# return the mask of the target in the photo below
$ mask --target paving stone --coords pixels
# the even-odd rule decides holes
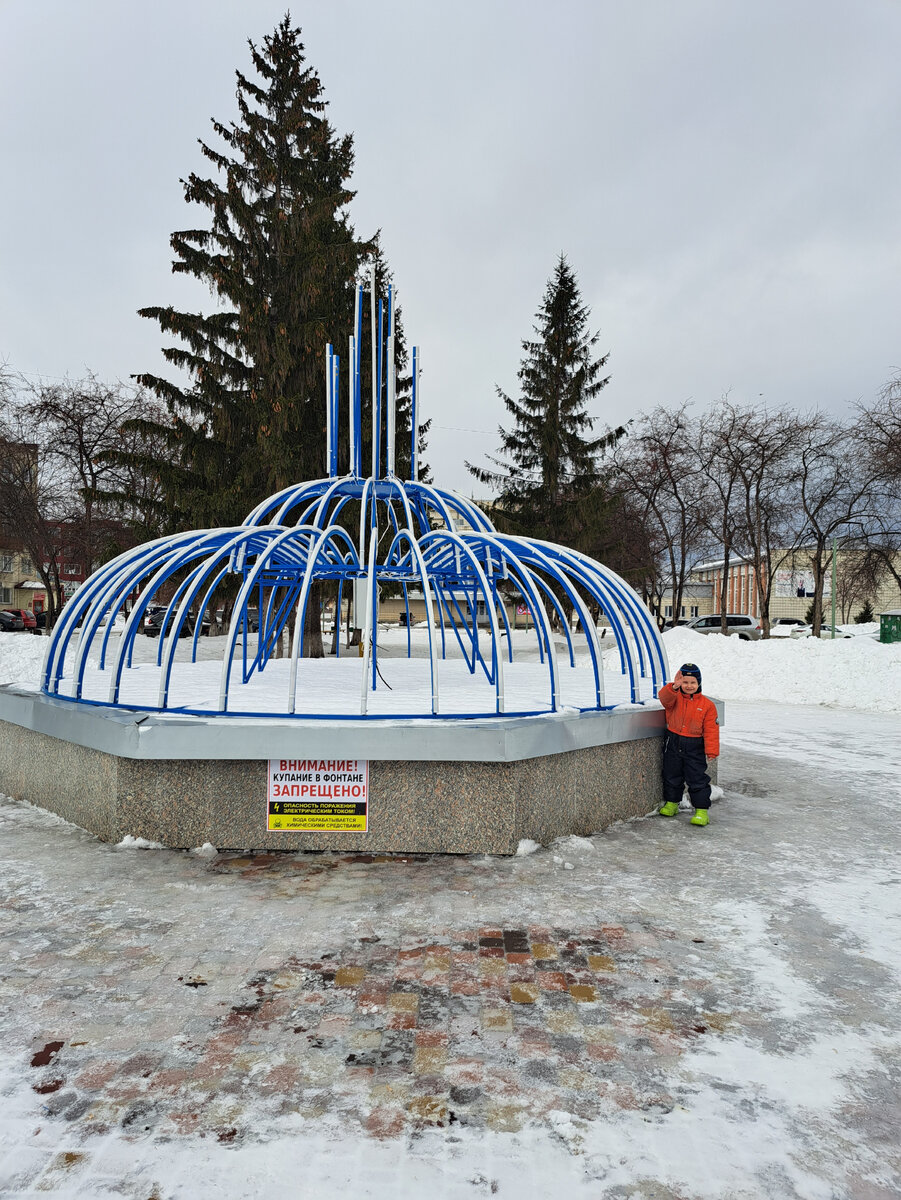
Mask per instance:
[[[512,1003],[523,1004],[533,1004],[537,1001],[541,994],[540,990],[535,984],[522,983],[520,984],[512,984],[510,988],[510,995]]]
[[[569,988],[570,995],[578,1002],[595,1003],[598,998],[598,993],[596,988],[587,984],[571,984]]]
[[[349,966],[338,969],[335,974],[335,982],[338,986],[347,987],[356,987],[362,982],[366,975],[366,967]],[[284,986],[290,986],[287,982]]]
[[[419,1005],[419,998],[417,994],[412,992],[403,992],[395,991],[388,996],[388,1008],[395,1012],[416,1013]]]
[[[533,956],[536,960],[556,960],[558,956],[557,950],[555,945],[549,942],[533,942],[531,948]]]
[[[491,1032],[513,1032],[512,1016],[509,1010],[504,1008],[489,1008],[483,1010],[481,1014],[481,1025],[483,1030]]]

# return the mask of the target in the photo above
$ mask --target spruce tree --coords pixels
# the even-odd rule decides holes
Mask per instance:
[[[588,331],[589,308],[581,300],[577,278],[562,253],[535,318],[534,339],[522,341],[523,356],[518,374],[522,394],[515,400],[498,387],[496,391],[514,420],[509,430],[499,426],[501,442],[498,457],[489,459],[494,469],[466,465],[473,475],[496,492],[496,514],[501,524],[517,533],[569,544],[596,541],[604,506],[598,492],[598,456],[623,431],[592,437],[594,420],[587,407],[610,380],[601,374],[609,356],[593,357],[599,334]]]
[[[375,246],[357,240],[345,209],[354,193],[347,188],[353,165],[352,136],[337,136],[326,117],[321,81],[306,62],[299,32],[286,16],[259,47],[249,42],[255,80],[237,71],[238,121],[212,125],[225,147],[220,151],[200,141],[202,152],[218,171],[215,180],[192,174],[183,183],[186,201],[209,209],[210,226],[173,233],[174,272],[191,275],[207,284],[219,303],[212,314],[179,312],[173,307],[148,307],[139,311],[183,344],[163,348],[164,357],[189,375],[186,386],[147,373],[136,377],[164,401],[171,417],[166,429],[170,455],[158,464],[172,526],[205,527],[239,522],[262,497],[291,482],[323,476],[325,455],[324,346],[330,340],[346,356],[347,336],[352,329],[354,281],[361,263]]]
[[[854,618],[854,623],[859,624],[864,624],[874,622],[874,612],[871,601],[867,600],[862,608]]]

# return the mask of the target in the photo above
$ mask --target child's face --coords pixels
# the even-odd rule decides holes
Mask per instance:
[[[698,689],[699,684],[697,678],[692,675],[682,675],[681,688],[684,694],[690,695],[694,694]]]

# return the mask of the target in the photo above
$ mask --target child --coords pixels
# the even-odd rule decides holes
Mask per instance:
[[[716,709],[712,701],[701,694],[701,672],[697,664],[687,663],[676,673],[673,683],[664,685],[657,695],[666,712],[667,731],[663,759],[663,805],[659,811],[662,816],[676,816],[685,783],[695,810],[691,823],[698,826],[708,826],[711,788],[706,766],[719,755],[719,732]]]

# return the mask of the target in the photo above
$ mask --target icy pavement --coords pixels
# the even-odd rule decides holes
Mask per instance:
[[[726,793],[707,830],[692,829],[685,818],[636,820],[590,839],[573,839],[522,858],[385,858],[362,855],[201,855],[107,847],[56,818],[8,799],[0,802],[0,1196],[152,1197],[327,1196],[344,1187],[363,1197],[516,1197],[777,1198],[881,1200],[901,1195],[901,1005],[901,880],[899,820],[900,719],[831,709],[731,703],[721,772]]]

